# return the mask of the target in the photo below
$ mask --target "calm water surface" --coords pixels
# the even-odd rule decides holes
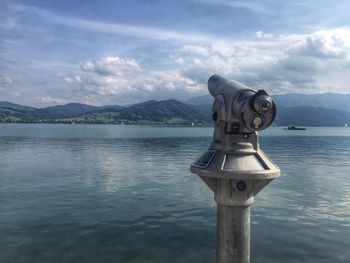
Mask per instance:
[[[189,172],[189,166],[209,145],[212,128],[154,127],[91,125],[38,125],[0,124],[0,263],[72,262],[77,263],[102,262],[182,262],[215,262],[216,232],[216,206],[212,194],[198,177]],[[273,127],[263,132],[260,140],[262,149],[281,167],[282,176],[274,181],[259,194],[252,209],[252,262],[280,263],[303,262],[333,263],[350,262],[350,128],[310,128],[305,131],[284,131],[279,127]]]

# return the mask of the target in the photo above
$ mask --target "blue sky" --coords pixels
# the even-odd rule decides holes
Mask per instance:
[[[269,93],[278,94],[291,92],[312,93],[331,92],[350,93],[350,1],[315,1],[301,0],[291,1],[209,0],[147,1],[143,0],[113,1],[102,0],[98,1],[12,1],[0,0],[0,99],[35,106],[42,106],[78,102],[98,105],[107,104],[127,104],[152,99],[183,99],[208,93],[206,83],[209,76],[215,73],[240,81],[255,88],[265,88]]]

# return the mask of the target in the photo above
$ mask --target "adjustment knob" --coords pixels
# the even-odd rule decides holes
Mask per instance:
[[[254,115],[251,119],[250,123],[251,127],[255,130],[258,130],[262,128],[264,124],[264,120],[263,116],[259,115]]]

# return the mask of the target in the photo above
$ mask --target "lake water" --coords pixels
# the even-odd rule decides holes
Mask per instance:
[[[209,146],[212,128],[85,125],[0,124],[0,263],[72,262],[76,263],[131,262],[203,263],[215,262],[216,236],[216,206],[212,194],[198,177],[189,172],[189,165]],[[260,141],[261,147],[282,170],[282,176],[271,183],[258,195],[252,209],[251,223],[252,263],[281,263],[304,262],[331,263],[350,262],[350,128],[310,128],[305,131],[285,131],[280,127],[272,127],[261,134]]]

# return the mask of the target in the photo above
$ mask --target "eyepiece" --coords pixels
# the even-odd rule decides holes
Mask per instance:
[[[271,110],[273,106],[273,102],[271,97],[266,95],[259,95],[254,99],[253,104],[255,111],[261,114],[263,114]]]
[[[260,90],[255,93],[255,95],[251,97],[250,102],[250,106],[248,110],[246,107],[242,116],[242,121],[244,122],[247,129],[257,131],[265,129],[271,124],[275,117],[276,111],[276,107],[274,103],[272,98],[264,90]]]

